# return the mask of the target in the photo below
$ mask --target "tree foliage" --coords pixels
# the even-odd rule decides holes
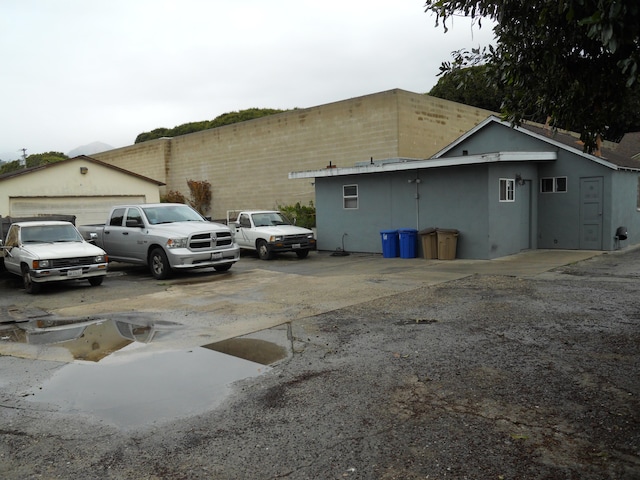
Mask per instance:
[[[65,160],[69,158],[66,154],[59,152],[51,151],[47,152],[38,154],[32,154],[27,157],[25,162],[27,168],[33,167]]]
[[[12,161],[6,162],[0,165],[0,175],[7,173],[13,172],[24,168],[20,160],[16,160]]]
[[[504,94],[502,86],[490,82],[487,73],[487,65],[479,65],[461,69],[453,70],[442,75],[435,86],[431,90],[428,95],[496,112],[500,111]]]
[[[426,0],[426,10],[436,13],[436,26],[441,20],[446,32],[448,22],[456,15],[471,16],[482,27],[482,17],[496,22],[493,28],[497,45],[469,51],[463,50],[454,53],[453,61],[442,63],[441,74],[480,64],[486,65],[489,81],[505,87],[502,109],[503,117],[517,125],[526,119],[548,117],[553,126],[570,129],[578,126],[587,150],[594,150],[597,136],[620,137],[630,126],[637,114],[631,107],[638,98],[638,65],[640,61],[640,3],[636,0],[508,0]]]
[[[185,197],[180,191],[171,190],[161,197],[160,201],[163,203],[179,203],[186,204],[187,202]]]
[[[135,144],[164,137],[172,137],[197,132],[203,130],[224,126],[266,116],[284,112],[284,110],[272,109],[263,109],[253,108],[244,110],[225,113],[212,120],[186,123],[172,128],[157,128],[149,132],[143,132],[136,137]]]
[[[316,210],[312,201],[310,201],[308,206],[302,205],[298,202],[294,205],[278,206],[278,210],[281,212],[296,225],[305,228],[314,228],[316,225]]]
[[[210,182],[206,181],[188,180],[187,184],[190,191],[190,196],[189,205],[192,207],[204,216],[208,213],[211,208],[211,200],[212,198]]]
[[[0,174],[2,174],[17,171],[26,168],[36,167],[42,165],[56,162],[68,159],[68,156],[60,152],[52,151],[38,154],[34,154],[27,156],[23,165],[22,160],[16,160],[0,164]]]

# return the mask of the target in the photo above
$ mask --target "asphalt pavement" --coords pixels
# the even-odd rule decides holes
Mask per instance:
[[[154,341],[129,345],[97,362],[42,357],[49,349],[40,345],[25,355],[3,351],[0,357],[0,476],[4,478],[358,478],[359,479],[521,478],[640,479],[640,249],[611,252],[532,251],[491,261],[386,259],[374,255],[331,256],[330,252],[314,253],[304,260],[283,256],[271,263],[246,255],[230,272],[181,275],[168,282],[156,282],[139,269],[115,265],[102,288],[54,289],[36,298],[22,294],[20,288],[4,284],[11,297],[0,298],[0,310],[21,322],[28,315],[48,314],[44,318],[112,318],[140,324],[129,332],[148,333],[149,322],[166,327]],[[285,347],[285,355],[238,376],[229,386],[209,385],[212,378],[239,367],[220,361],[220,357],[159,355],[169,349],[195,353],[203,346],[238,339],[251,341],[249,351],[264,350],[265,343]],[[146,370],[136,370],[136,352],[153,352]],[[66,386],[62,400],[54,397],[54,384]],[[134,392],[153,390],[153,396],[138,400]],[[162,415],[167,402],[178,408],[172,415]],[[100,371],[119,372],[115,379],[100,378]],[[100,383],[110,385],[92,397]],[[195,359],[191,364],[181,363],[184,356]],[[92,399],[84,410],[80,398]]]

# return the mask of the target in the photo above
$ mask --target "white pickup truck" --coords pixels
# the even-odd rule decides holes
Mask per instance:
[[[208,221],[188,205],[173,203],[161,203],[157,204],[125,205],[113,207],[105,225],[80,226],[79,229],[83,236],[105,250],[109,256],[110,260],[149,266],[152,275],[157,279],[169,278],[173,270],[184,270],[211,267],[218,271],[228,271],[233,264],[239,260],[240,249],[234,241],[232,232],[228,226]]]
[[[44,283],[49,282],[87,279],[92,286],[99,286],[107,274],[108,259],[106,253],[100,248],[85,241],[74,225],[69,222],[59,221],[30,221],[13,223],[9,228],[5,241],[0,240],[0,252],[4,258],[4,265],[8,272],[22,276],[24,287],[27,293],[38,293]]]
[[[257,251],[260,259],[269,260],[273,258],[274,254],[281,252],[295,252],[299,258],[305,258],[311,250],[316,250],[316,240],[312,230],[293,225],[283,214],[277,211],[264,210],[227,211],[227,224],[234,230],[236,241],[240,248],[250,250]]]

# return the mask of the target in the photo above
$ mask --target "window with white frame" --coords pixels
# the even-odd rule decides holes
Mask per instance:
[[[358,209],[358,185],[343,185],[343,209]]]
[[[511,179],[501,178],[499,181],[499,202],[515,202],[515,180]]]
[[[563,177],[545,177],[540,179],[540,193],[567,193],[567,176]]]

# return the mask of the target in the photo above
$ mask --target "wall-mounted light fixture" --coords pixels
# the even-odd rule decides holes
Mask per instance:
[[[516,174],[515,180],[516,178],[516,183],[521,186],[524,185],[525,181],[520,174]]]
[[[88,168],[83,166],[84,167],[80,167],[80,173],[84,175],[85,174],[87,174],[88,170]]]

